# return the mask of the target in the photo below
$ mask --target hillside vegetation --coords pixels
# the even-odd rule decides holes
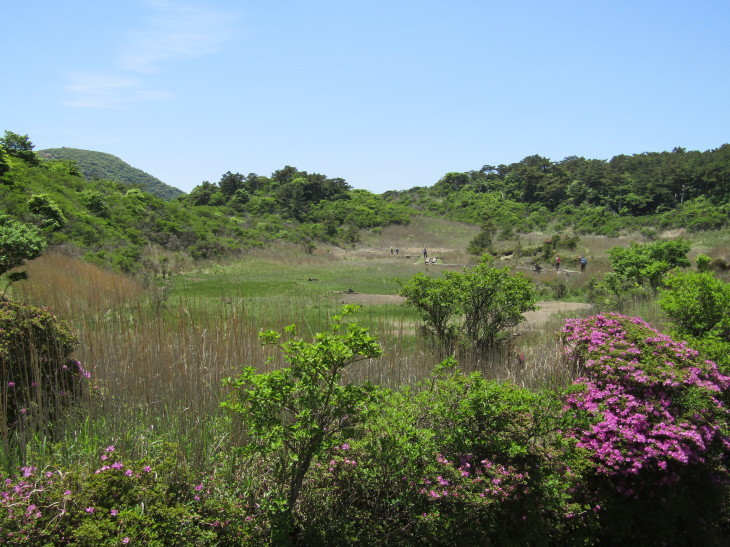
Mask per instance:
[[[159,179],[123,161],[119,158],[103,152],[62,147],[63,148],[48,148],[38,151],[38,155],[45,159],[66,162],[75,163],[78,171],[89,180],[105,179],[123,183],[136,188],[163,199],[173,199],[186,193],[179,189],[164,183]]]
[[[294,243],[311,252],[319,245],[351,246],[390,225],[407,225],[416,215],[438,217],[478,225],[481,230],[468,246],[471,253],[496,252],[495,242],[536,231],[545,233],[555,246],[558,240],[568,242],[583,234],[617,235],[638,230],[651,239],[662,229],[681,228],[692,231],[726,227],[730,217],[730,144],[703,153],[677,148],[668,152],[616,156],[609,161],[570,157],[556,163],[539,156],[529,156],[520,162],[463,173],[448,173],[432,186],[377,194],[352,188],[344,179],[303,171],[289,165],[267,176],[226,171],[217,182],[204,181],[188,194],[163,200],[158,186],[145,192],[130,172],[138,172],[111,155],[65,148],[35,153],[30,138],[7,131],[2,143],[0,199],[0,211],[22,222],[45,226],[50,244],[73,246],[89,259],[130,273],[146,266],[160,269],[159,261],[234,257],[250,249],[265,247],[276,241]],[[64,220],[50,230],[46,215],[55,207]],[[31,210],[29,199],[53,205]]]
[[[651,206],[632,208],[612,202],[606,178],[591,195],[579,193],[591,180],[573,170],[563,177],[552,162],[520,176],[521,163],[494,172],[449,174],[432,187],[377,195],[350,187],[344,180],[285,167],[267,176],[228,172],[169,202],[119,181],[84,179],[73,162],[41,159],[26,136],[6,132],[0,151],[0,543],[42,545],[727,545],[730,534],[730,303],[726,169],[724,147],[704,153],[675,152],[650,155],[659,164],[670,158],[696,158],[694,172],[679,160],[666,173],[690,173],[674,198],[651,185],[627,166],[624,193],[651,200]],[[567,181],[576,192],[553,204],[543,199],[547,186]],[[537,315],[545,300],[582,300],[562,310],[571,315]],[[559,253],[564,261],[541,269]],[[526,192],[532,179],[542,191]]]
[[[357,242],[360,229],[372,229],[391,224],[409,222],[409,209],[388,203],[379,196],[363,190],[354,190],[342,179],[307,173],[288,166],[269,177],[243,176],[227,172],[216,185],[205,182],[188,195],[166,200],[122,181],[105,178],[86,179],[74,160],[47,160],[35,153],[29,137],[7,132],[0,143],[0,211],[21,222],[43,227],[51,245],[62,245],[82,253],[86,259],[126,272],[138,272],[145,268],[159,270],[174,261],[233,257],[253,248],[265,247],[275,241],[298,244],[311,252],[321,243],[343,245]]]
[[[90,180],[105,179],[123,183],[140,189],[162,199],[171,199],[184,194],[184,192],[163,182],[155,177],[137,168],[133,167],[117,157],[107,153],[64,147],[41,150],[37,152],[42,158],[75,163],[78,170],[86,178]]]
[[[488,232],[504,231],[510,233],[544,230],[550,226],[560,229],[572,228],[576,233],[614,235],[627,230],[640,230],[653,235],[659,230],[676,227],[692,230],[715,229],[728,224],[730,209],[730,145],[725,144],[716,149],[700,152],[676,148],[670,152],[646,153],[616,156],[607,161],[572,156],[556,162],[534,154],[517,163],[495,166],[486,165],[478,170],[448,173],[432,186],[384,193],[388,200],[414,208],[424,213],[480,224]]]

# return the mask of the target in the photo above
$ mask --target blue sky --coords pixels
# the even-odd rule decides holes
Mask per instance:
[[[0,28],[5,46],[0,81],[0,129],[29,135],[37,149],[66,146],[110,153],[186,192],[204,180],[216,182],[225,171],[266,175],[286,165],[347,180],[352,186],[378,192],[433,184],[446,173],[515,162],[535,153],[557,161],[571,155],[610,160],[613,155],[669,150],[676,146],[707,151],[730,141],[730,1],[713,1],[450,1],[208,0],[65,0],[4,3]]]

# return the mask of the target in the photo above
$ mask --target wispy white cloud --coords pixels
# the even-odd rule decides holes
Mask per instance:
[[[151,15],[141,28],[130,30],[121,48],[106,73],[78,72],[71,75],[66,90],[71,97],[64,103],[70,106],[88,108],[125,108],[136,102],[167,99],[174,95],[166,91],[151,89],[145,78],[151,73],[163,72],[170,63],[212,54],[221,50],[225,41],[232,36],[231,15],[211,7],[179,2],[172,0],[150,0]]]
[[[123,69],[141,72],[156,72],[167,61],[181,60],[208,55],[219,51],[224,43],[232,34],[229,15],[209,7],[182,5],[172,2],[157,1],[152,3],[156,12],[144,29],[131,32],[129,46],[120,54],[120,64]]]
[[[143,83],[137,79],[124,77],[112,74],[106,75],[83,73],[76,73],[71,78],[71,82],[66,88],[72,97],[64,103],[72,107],[118,109],[127,107],[131,104],[142,101],[169,99],[173,95],[165,91],[146,89]]]

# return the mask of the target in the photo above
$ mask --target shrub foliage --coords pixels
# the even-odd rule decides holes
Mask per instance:
[[[46,424],[81,395],[81,379],[88,375],[77,361],[69,358],[79,341],[67,324],[57,319],[49,310],[0,300],[0,427],[4,448],[8,447],[9,432],[26,422],[34,424]]]

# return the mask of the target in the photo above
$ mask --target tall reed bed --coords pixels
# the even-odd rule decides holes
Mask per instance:
[[[134,455],[143,455],[164,440],[177,442],[190,462],[199,467],[227,452],[226,416],[218,406],[224,397],[223,378],[236,374],[243,365],[264,370],[283,365],[277,352],[260,344],[258,334],[262,329],[282,331],[287,324],[298,324],[300,334],[307,338],[328,329],[330,318],[342,307],[338,291],[349,285],[367,292],[394,293],[397,289],[396,276],[406,277],[423,266],[407,263],[356,263],[333,261],[326,257],[310,257],[305,264],[296,263],[288,252],[274,253],[273,257],[249,257],[247,264],[209,265],[177,280],[169,287],[144,288],[140,282],[53,252],[27,265],[31,280],[15,285],[14,298],[38,305],[51,305],[58,316],[67,321],[79,332],[80,346],[76,356],[92,374],[92,387],[85,410],[70,419],[63,443],[55,446],[55,457],[74,458],[87,451],[93,455],[101,444],[114,442]],[[412,385],[428,377],[435,366],[453,352],[464,370],[483,372],[487,377],[513,381],[530,387],[555,386],[568,381],[554,335],[520,339],[488,355],[477,355],[464,348],[445,349],[419,333],[419,323],[413,314],[399,306],[366,306],[355,319],[377,336],[384,350],[380,358],[368,360],[351,369],[347,379],[392,387]]]

